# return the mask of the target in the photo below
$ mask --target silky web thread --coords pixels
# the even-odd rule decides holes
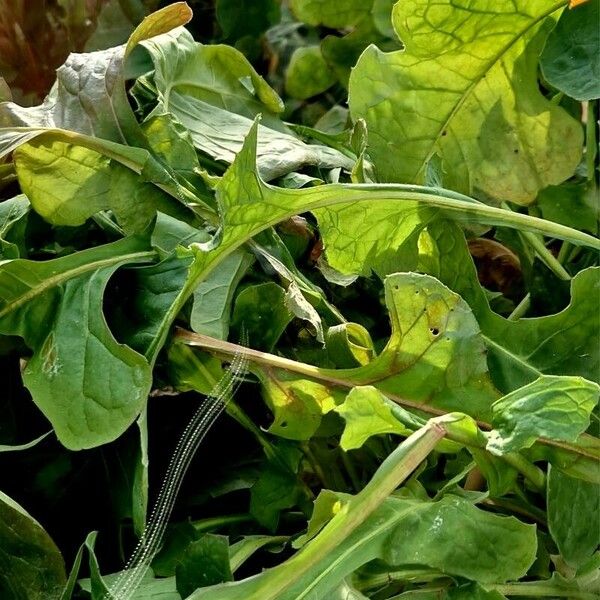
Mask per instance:
[[[109,592],[103,596],[103,600],[128,600],[133,595],[158,551],[172,510],[184,476],[198,447],[216,420],[223,411],[241,384],[243,374],[247,369],[248,360],[242,348],[234,357],[227,371],[215,385],[207,397],[197,410],[181,435],[173,453],[150,517],[136,546],[124,569],[113,584],[109,588]],[[246,346],[248,342],[246,332],[242,329],[240,346]]]

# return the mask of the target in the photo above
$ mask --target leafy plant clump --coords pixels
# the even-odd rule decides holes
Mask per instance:
[[[599,290],[599,78],[598,1],[448,0],[307,0],[240,2],[216,0],[213,26],[196,26],[185,2],[173,3],[144,18],[122,46],[101,47],[122,30],[108,27],[129,4],[109,2],[85,53],[68,55],[43,103],[27,108],[10,101],[0,104],[0,358],[5,381],[0,416],[0,596],[3,600],[91,598],[255,600],[591,598],[600,595]],[[119,589],[128,559],[152,514],[153,499],[176,496],[159,488],[181,434],[209,394],[225,402],[205,409],[219,419],[202,444],[173,506],[162,543],[140,583]],[[178,460],[187,452],[185,432]]]

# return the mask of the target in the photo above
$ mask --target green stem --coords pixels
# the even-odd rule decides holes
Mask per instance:
[[[345,370],[324,369],[308,364],[249,348],[244,348],[244,352],[249,361],[271,369],[280,369],[325,382],[329,385],[346,389],[354,388],[356,384],[343,377]],[[193,346],[199,347],[217,354],[228,356],[234,355],[240,351],[240,347],[235,344],[201,334],[197,334],[178,328],[174,338],[180,342]],[[385,396],[401,406],[434,416],[448,414],[444,410],[421,403],[408,400],[390,392],[386,391]],[[542,444],[563,449],[569,452],[597,461],[598,457],[592,452],[586,452],[585,448],[571,444],[543,438],[537,441]],[[458,432],[451,430],[447,432],[447,438],[468,445],[474,445],[471,437],[463,440]],[[478,420],[476,425],[483,430],[492,430],[491,424]],[[526,471],[532,473],[533,481],[541,482],[539,474],[535,474],[526,467]]]
[[[510,314],[507,319],[511,321],[515,321],[519,319],[525,315],[529,309],[531,305],[531,294],[527,293],[526,295]]]
[[[234,514],[232,515],[228,515],[203,519],[202,520],[192,521],[191,524],[198,532],[211,531],[226,526],[240,523],[253,522],[254,518],[249,514]]]
[[[558,254],[557,259],[560,263],[564,265],[568,261],[569,255],[571,251],[573,246],[567,241],[563,241]]]
[[[570,275],[559,261],[545,245],[541,239],[536,234],[524,231],[520,234],[532,247],[538,256],[551,271],[560,279],[567,281],[571,279]]]
[[[545,489],[546,478],[544,472],[538,467],[521,455],[517,453],[511,453],[500,456],[501,459],[522,474],[540,491]]]
[[[314,539],[304,546],[284,564],[271,569],[261,583],[260,589],[254,590],[257,598],[283,598],[290,585],[294,585],[304,574],[331,554],[335,552],[340,540],[344,539],[369,517],[400,484],[408,477],[436,446],[445,433],[442,426],[431,421],[427,425],[407,438],[383,463],[363,490],[349,500]],[[315,585],[319,584],[321,578],[317,577],[301,593],[294,597],[299,600],[309,598]]]
[[[600,101],[592,101],[594,100],[588,102],[588,111],[586,125],[586,156],[587,178],[589,182],[595,182],[596,178],[596,161],[598,150],[597,129],[598,109],[600,106]]]
[[[277,196],[271,216],[236,234],[237,225],[228,223],[226,213],[224,217],[223,229],[226,240],[205,255],[205,261],[199,269],[192,268],[188,279],[167,311],[146,353],[149,360],[154,362],[167,337],[169,328],[199,283],[204,279],[230,254],[259,233],[296,214],[334,206],[362,203],[369,205],[377,201],[398,202],[417,202],[463,223],[475,223],[514,228],[570,241],[574,244],[586,246],[600,250],[600,240],[588,234],[557,223],[484,204],[451,190],[401,184],[330,184],[297,190],[275,187],[260,181],[260,191],[263,195],[263,202],[268,203],[272,196]],[[279,206],[290,207],[284,209]]]
[[[597,600],[598,596],[595,593],[583,591],[571,588],[565,588],[559,587],[549,582],[524,582],[522,583],[516,583],[499,585],[485,586],[489,589],[492,589],[506,596],[546,597],[554,598],[563,597],[575,600]]]

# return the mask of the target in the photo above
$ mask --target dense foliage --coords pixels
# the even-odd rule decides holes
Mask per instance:
[[[227,375],[227,364],[248,364],[235,395],[218,386],[227,411],[206,436],[178,497],[160,550],[133,598],[148,600],[351,600],[495,600],[512,597],[597,599],[600,589],[599,299],[600,281],[598,226],[600,54],[597,26],[600,2],[555,0],[289,0],[195,2],[196,18],[183,1],[141,18],[158,3],[108,0],[75,12],[76,3],[61,2],[36,22],[48,40],[70,40],[43,53],[39,41],[11,40],[9,23],[28,19],[22,1],[0,19],[0,62],[15,98],[0,105],[0,358],[4,384],[0,415],[0,597],[4,600],[105,598],[142,533],[175,445],[198,405]],[[73,48],[44,101],[34,104],[53,58]],[[41,68],[35,80],[8,68],[12,43],[28,48],[26,69]]]

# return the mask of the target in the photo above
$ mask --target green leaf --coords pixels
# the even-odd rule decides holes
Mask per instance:
[[[132,49],[141,41],[189,21],[192,12],[184,2],[178,2],[158,11],[145,19],[133,32],[127,45],[96,52],[81,54],[71,54],[63,66],[58,70],[56,83],[42,105],[24,108],[10,102],[0,103],[0,156],[5,156],[20,146],[40,136],[48,143],[58,142],[81,145],[115,161],[139,174],[144,174],[145,179],[166,190],[177,199],[193,195],[166,164],[156,160],[150,152],[151,148],[130,106],[125,87],[124,64]],[[72,180],[69,187],[75,187]],[[88,162],[94,158],[86,157]]]
[[[441,420],[438,426],[431,422],[424,428],[410,437],[384,461],[371,481],[356,497],[339,494],[339,508],[333,517],[318,534],[290,559],[251,578],[239,582],[198,590],[189,599],[234,600],[256,597],[261,599],[294,600],[310,596],[316,600],[327,599],[351,571],[378,557],[392,567],[408,564],[437,568],[448,574],[470,578],[485,582],[500,582],[521,577],[534,560],[537,543],[534,526],[524,525],[514,518],[503,517],[481,511],[462,498],[447,497],[436,503],[388,496],[431,451],[443,433]]]
[[[540,437],[558,441],[575,442],[580,435],[586,431],[593,408],[597,405],[600,392],[600,386],[579,377],[553,376],[545,376],[501,398],[492,405],[494,430],[490,432],[487,448],[490,452],[500,455],[530,447]]]
[[[0,202],[0,260],[13,259],[20,256],[24,249],[24,227],[26,224],[26,216],[29,212],[30,206],[29,200],[22,194]]]
[[[178,202],[151,183],[145,183],[130,169],[102,154],[91,149],[58,141],[51,136],[42,137],[22,145],[15,151],[14,158],[20,186],[30,200],[35,211],[51,224],[75,226],[82,224],[90,217],[103,210],[111,210],[126,233],[141,232],[147,227],[158,211],[183,219],[192,216]]]
[[[273,281],[260,284],[249,286],[240,291],[236,299],[232,317],[232,323],[238,330],[243,325],[254,348],[271,351],[293,317],[285,305],[285,290]]]
[[[597,191],[594,186],[583,183],[569,183],[558,186],[550,186],[541,191],[538,197],[537,202],[544,218],[597,235],[600,235],[600,207],[597,201]]]
[[[66,585],[60,597],[60,600],[70,600],[78,582],[84,588],[91,593],[93,600],[101,599],[104,594],[108,592],[107,583],[101,576],[97,559],[94,550],[96,540],[97,532],[91,532],[87,536],[78,551]],[[84,551],[87,551],[88,557],[88,565],[91,579],[77,581]]]
[[[319,230],[323,238],[327,260],[330,266],[345,274],[357,274],[369,276],[373,270],[381,277],[400,271],[415,271],[418,255],[418,242],[420,231],[437,215],[435,209],[416,202],[406,201],[400,207],[396,202],[383,202],[366,204],[358,203],[351,206],[333,206],[313,211],[319,222]]]
[[[374,357],[376,353],[369,332],[361,325],[357,323],[344,323],[331,327],[327,330],[326,340],[328,356],[338,368],[353,367],[368,364]]]
[[[422,253],[428,262],[422,261],[421,268],[434,276],[463,297],[472,309],[482,331],[488,351],[488,363],[494,382],[502,392],[509,392],[535,380],[543,374],[577,375],[600,383],[600,349],[596,341],[600,335],[600,318],[593,290],[600,289],[600,269],[596,267],[587,268],[577,274],[571,281],[571,303],[558,314],[535,318],[510,321],[493,312],[477,279],[477,274],[462,232],[457,228],[447,223],[428,228],[428,240],[421,245]]]
[[[190,318],[190,324],[192,329],[197,332],[221,339],[227,339],[229,331],[230,312],[234,294],[239,283],[254,260],[249,253],[242,250],[238,250],[227,257],[221,264],[220,268],[199,284],[193,295],[194,301]]]
[[[548,37],[540,58],[540,63],[544,77],[554,87],[578,100],[583,101],[600,98],[600,43],[597,26],[600,19],[600,4],[593,0],[571,9],[563,11],[555,27]]]
[[[279,2],[275,0],[216,0],[216,17],[225,37],[230,39],[237,40],[246,36],[257,37],[271,26],[279,21],[281,11]]]
[[[341,29],[355,25],[364,17],[369,14],[371,6],[371,2],[362,0],[343,0],[333,3],[327,0],[292,0],[290,3],[290,8],[298,20],[313,26],[324,26],[333,29]]]
[[[544,0],[533,4],[525,0],[503,0],[490,7],[464,2],[412,0],[395,4],[393,15],[394,27],[406,50],[385,54],[372,46],[366,49],[351,75],[349,103],[353,117],[366,119],[370,135],[369,151],[379,176],[383,181],[423,182],[427,161],[437,152],[443,160],[448,174],[446,186],[468,193],[475,189],[494,198],[527,204],[533,201],[539,189],[560,183],[572,174],[581,157],[582,133],[581,126],[561,108],[542,97],[537,84],[537,57],[552,24],[550,16],[565,4],[562,0]]]
[[[428,510],[409,512],[402,522],[402,528],[396,528],[391,534],[383,558],[388,564],[419,564],[438,569],[448,574],[457,575],[484,583],[501,582],[523,576],[534,560],[537,546],[534,526],[524,524],[513,517],[503,517],[482,511],[466,501],[457,497],[447,496],[437,503],[428,506]]]
[[[382,394],[375,388],[370,386],[356,387],[351,390],[343,403],[334,410],[344,418],[346,425],[340,441],[341,448],[346,451],[361,447],[370,436],[381,434],[390,433],[407,436],[412,432],[406,427],[394,416],[390,407],[384,402]]]
[[[196,43],[186,31],[178,30],[143,43],[153,59],[155,71],[151,85],[164,111],[172,113],[189,131],[195,146],[215,159],[231,163],[242,147],[242,141],[251,128],[253,117],[263,114],[264,124],[260,129],[258,163],[262,176],[271,179],[291,172],[306,164],[328,167],[346,166],[351,169],[351,161],[335,150],[325,147],[305,144],[293,135],[276,116],[284,108],[281,99],[256,72],[242,54],[233,48],[221,45],[208,46]]]
[[[229,543],[227,537],[213,534],[206,534],[199,539],[191,542],[186,549],[176,569],[176,575],[177,591],[185,598],[199,588],[233,580],[230,564],[229,553]]]
[[[5,262],[0,265],[0,330],[4,335],[19,335],[34,352],[23,373],[24,382],[32,394],[34,401],[51,422],[60,441],[70,449],[89,448],[115,439],[131,424],[145,403],[151,382],[151,371],[148,362],[131,348],[117,342],[107,325],[102,311],[104,291],[110,277],[121,266],[152,260],[155,252],[147,250],[147,242],[142,238],[132,237],[50,261],[38,262],[20,259]]]
[[[562,556],[572,566],[577,568],[584,564],[597,549],[600,544],[600,486],[595,484],[570,477],[551,465],[548,473],[547,488],[547,498],[548,526]]]
[[[231,545],[229,549],[230,557],[231,571],[234,572],[256,552],[261,549],[267,546],[277,546],[282,547],[282,544],[285,544],[290,537],[287,536],[252,535],[245,536],[237,542]]]
[[[291,96],[304,101],[325,91],[335,83],[335,76],[329,69],[324,59],[318,46],[298,47],[294,52],[290,60],[286,74],[285,88],[287,93]]]
[[[275,461],[266,460],[261,474],[251,489],[250,512],[255,519],[263,526],[272,531],[276,529],[281,511],[296,505],[302,496],[303,490],[299,483],[297,474],[302,456],[300,450],[294,446],[279,444],[278,449],[278,456],[283,459]]]
[[[483,340],[476,322],[467,304],[458,296],[431,277],[410,273],[398,273],[385,278],[385,297],[390,316],[392,332],[387,344],[380,354],[366,365],[352,369],[327,369],[311,367],[302,370],[302,375],[315,377],[314,383],[277,370],[274,363],[263,376],[266,396],[274,411],[274,422],[269,431],[293,439],[305,439],[314,433],[322,415],[331,410],[336,403],[336,391],[342,381],[345,388],[370,384],[385,395],[406,405],[427,411],[430,406],[437,415],[437,410],[465,412],[478,419],[490,420],[492,403],[499,397],[488,377]]]
[[[5,600],[46,600],[57,599],[66,581],[64,561],[60,552],[48,534],[22,507],[0,491],[0,561],[2,565],[0,572],[0,595]]]

